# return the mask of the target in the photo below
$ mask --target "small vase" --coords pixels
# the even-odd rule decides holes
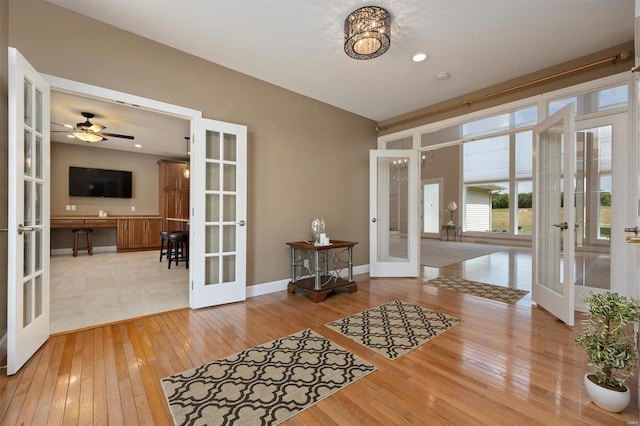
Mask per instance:
[[[588,393],[594,403],[601,408],[611,412],[621,412],[626,408],[630,401],[631,394],[629,389],[625,384],[626,392],[621,392],[608,389],[598,385],[589,379],[590,373],[584,375],[584,383]]]

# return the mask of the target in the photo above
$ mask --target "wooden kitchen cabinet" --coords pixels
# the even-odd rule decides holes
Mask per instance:
[[[187,166],[185,162],[166,160],[159,160],[158,163],[160,167],[160,186],[161,190],[172,190],[189,191],[189,179],[184,177],[184,171]]]
[[[127,219],[118,219],[117,244],[117,251],[127,251],[151,249],[157,249],[160,247],[162,224],[162,218],[129,218]]]
[[[169,218],[189,220],[189,205],[190,201],[189,186],[189,179],[184,177],[184,171],[186,164],[182,162],[167,160],[160,160],[158,163],[160,168],[159,173],[160,179],[159,186],[160,190],[159,197],[159,207],[162,218],[162,230],[174,230],[176,225],[175,221],[168,220]]]

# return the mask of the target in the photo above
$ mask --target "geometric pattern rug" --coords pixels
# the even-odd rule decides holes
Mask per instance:
[[[325,324],[330,328],[373,350],[390,359],[395,359],[405,354],[462,322],[461,319],[436,311],[402,301],[398,300]]]
[[[528,291],[499,286],[458,278],[442,276],[424,282],[433,287],[443,288],[484,298],[511,304],[515,303],[527,294]]]
[[[176,425],[217,425],[221,424],[252,425],[270,425],[280,423],[362,377],[374,371],[375,367],[311,330],[299,332],[163,379],[161,383]]]

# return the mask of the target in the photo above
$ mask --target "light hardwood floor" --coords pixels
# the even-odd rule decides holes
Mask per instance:
[[[336,293],[317,305],[301,293],[291,294],[283,291],[249,299],[245,302],[194,311],[183,309],[51,337],[20,372],[12,377],[0,376],[0,418],[2,424],[99,424],[171,424],[171,418],[160,384],[161,378],[309,327],[375,365],[376,371],[308,409],[284,424],[297,425],[415,424],[620,425],[638,425],[637,379],[632,380],[632,405],[620,414],[607,413],[590,403],[582,384],[584,374],[588,371],[583,353],[572,343],[578,329],[565,326],[525,297],[514,306],[426,286],[423,279],[371,279],[366,275],[359,275],[357,293]],[[464,322],[398,359],[389,360],[325,327],[324,323],[397,299],[417,304],[461,318]],[[490,259],[467,261],[441,268],[423,268],[426,278],[440,274],[520,288],[530,280],[530,273],[517,257],[527,255],[527,251],[513,249],[488,255]]]

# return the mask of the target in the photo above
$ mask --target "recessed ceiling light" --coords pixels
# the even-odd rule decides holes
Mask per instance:
[[[143,146],[139,144],[135,144],[134,147],[139,148],[141,148]]]
[[[423,53],[419,53],[415,55],[414,55],[412,59],[415,62],[420,62],[424,61],[427,57],[427,55]]]
[[[449,78],[450,76],[448,72],[443,71],[436,73],[436,79],[441,80],[445,80]]]

